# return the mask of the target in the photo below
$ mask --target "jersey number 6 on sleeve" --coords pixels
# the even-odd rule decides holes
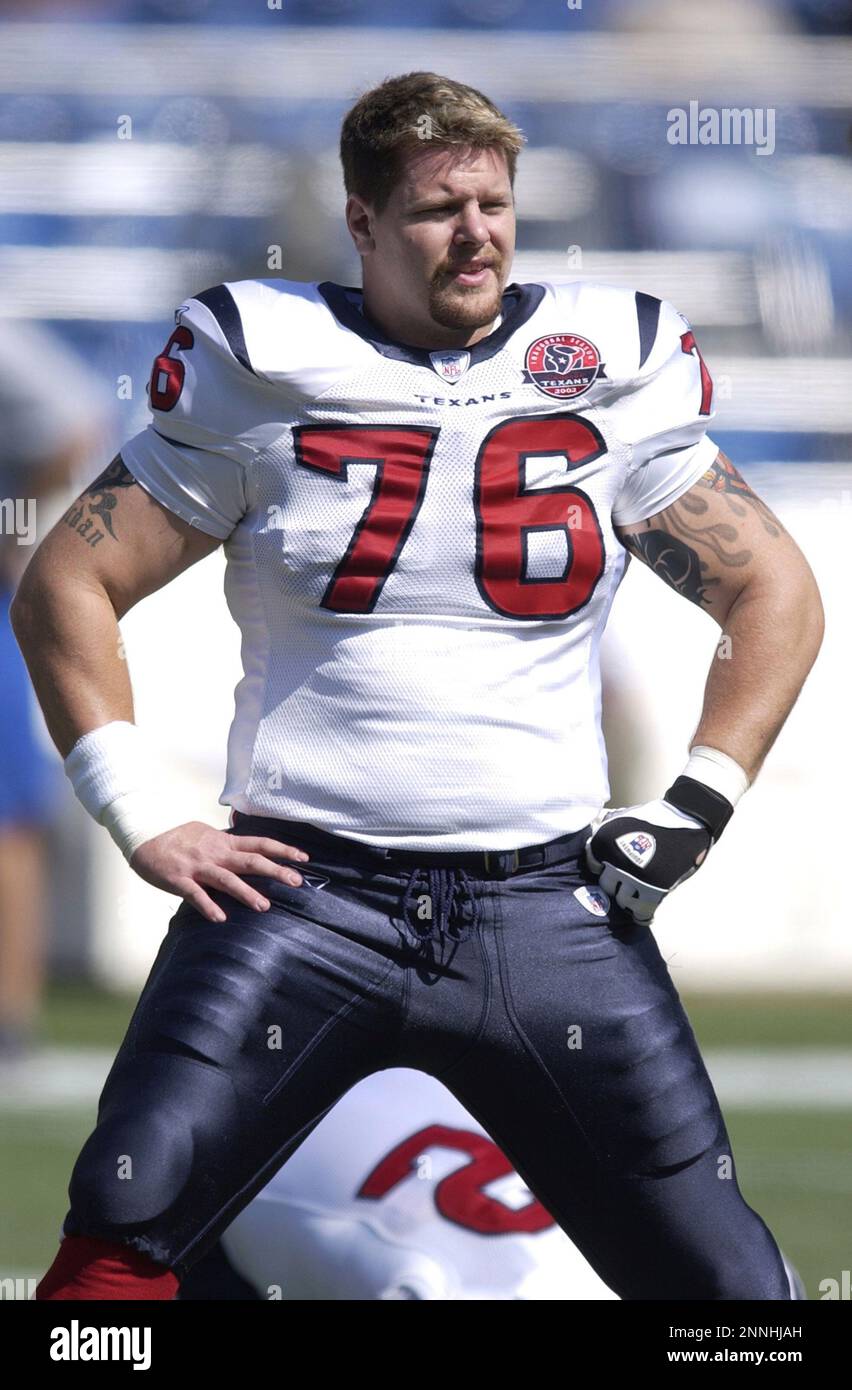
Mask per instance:
[[[587,604],[604,570],[605,548],[599,521],[588,495],[576,486],[527,487],[525,473],[528,458],[560,457],[569,469],[598,458],[606,451],[602,436],[592,423],[570,412],[504,420],[485,437],[475,463],[473,503],[476,519],[475,581],[485,603],[495,611],[514,618],[565,618]],[[336,612],[371,613],[411,531],[424,497],[428,471],[440,430],[428,427],[378,425],[320,426],[293,427],[297,464],[346,482],[349,465],[368,464],[377,467],[372,495],[322,597],[321,605]],[[530,535],[536,531],[559,531],[564,533],[566,550],[562,574],[556,579],[524,578]]]
[[[175,347],[185,350],[192,348],[194,344],[194,335],[189,328],[181,325],[175,328],[161,353],[154,359],[149,386],[149,400],[152,408],[162,412],[171,411],[177,403],[184,385],[185,373],[185,365],[179,358],[170,356]]]

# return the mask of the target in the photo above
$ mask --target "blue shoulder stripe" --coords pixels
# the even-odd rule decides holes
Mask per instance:
[[[222,331],[235,358],[251,373],[255,374],[249,358],[240,313],[233,296],[227,286],[220,284],[191,297],[204,304],[213,315]]]
[[[638,290],[635,294],[636,309],[639,329],[640,351],[639,368],[643,366],[653,348],[657,333],[661,306],[661,300]]]

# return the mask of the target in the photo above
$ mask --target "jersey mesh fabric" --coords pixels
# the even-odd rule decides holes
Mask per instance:
[[[249,814],[301,820],[366,843],[414,849],[507,849],[545,841],[588,825],[609,797],[600,726],[599,638],[627,561],[611,519],[620,502],[634,514],[690,487],[716,453],[696,415],[701,390],[696,359],[679,348],[685,320],[664,305],[664,340],[647,357],[648,386],[635,380],[639,357],[635,307],[628,292],[584,286],[552,292],[503,346],[450,385],[431,367],[377,351],[299,287],[299,313],[316,312],[304,347],[304,391],[293,344],[282,344],[281,391],[277,396],[268,316],[253,335],[251,296],[234,285],[250,354],[263,362],[264,389],[245,373],[255,406],[234,408],[241,429],[261,411],[253,440],[270,439],[245,468],[246,511],[227,539],[226,597],[242,633],[244,677],[238,686],[222,803]],[[580,509],[579,527],[599,535],[598,564],[576,559],[583,536],[542,512],[525,531],[521,581],[505,603],[480,557],[487,478],[509,471],[520,494],[579,488],[594,511]],[[331,582],[376,500],[383,440],[366,432],[375,427],[421,430],[393,484],[392,520],[411,515],[417,481],[420,501],[369,611],[355,611],[332,595]],[[607,370],[598,385],[578,399],[554,400],[523,379],[525,351],[539,336],[571,328],[600,346]],[[478,461],[489,433],[522,416],[528,423],[561,415],[578,417],[601,441],[597,455],[571,462],[566,448],[539,448],[534,432],[520,464],[517,445]],[[160,440],[149,470],[164,504],[179,487],[180,467],[164,468]],[[579,571],[578,604],[569,612],[564,583]],[[133,470],[145,486],[145,446],[138,439]],[[199,464],[193,469],[191,506],[201,506]],[[547,593],[553,603],[524,607],[530,595]],[[519,524],[500,518],[502,543]],[[339,451],[327,432],[346,429]],[[197,333],[195,369],[201,371],[201,333]],[[191,418],[182,427],[184,445],[191,445]],[[326,432],[318,461],[315,430]],[[326,373],[318,389],[316,362]],[[211,494],[211,516],[222,501]]]

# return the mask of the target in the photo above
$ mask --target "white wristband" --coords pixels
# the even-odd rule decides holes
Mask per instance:
[[[147,789],[140,789],[119,796],[103,810],[100,819],[128,861],[139,846],[183,822],[187,817],[176,815],[173,805],[170,811],[159,797],[155,799]]]
[[[693,746],[690,750],[690,757],[681,775],[692,778],[711,788],[722,795],[734,806],[749,787],[749,779],[740,765],[728,755],[718,750],[705,746]]]
[[[84,735],[77,741],[64,761],[64,768],[79,800],[96,821],[105,826],[128,861],[138,846],[180,823],[171,797],[157,794],[152,781],[152,756],[146,739],[138,727],[126,721],[113,721]]]

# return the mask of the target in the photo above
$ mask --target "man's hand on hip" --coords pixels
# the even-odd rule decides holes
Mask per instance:
[[[147,840],[134,851],[129,861],[132,868],[142,879],[156,887],[181,896],[209,920],[219,922],[226,920],[226,915],[208,895],[202,885],[227,893],[241,903],[260,911],[268,910],[271,903],[241,879],[240,875],[260,875],[298,886],[303,881],[299,873],[276,862],[273,856],[305,861],[310,857],[305,852],[271,838],[251,835],[236,836],[202,822],[191,821]]]
[[[586,843],[586,857],[590,870],[598,876],[599,885],[614,897],[617,904],[630,912],[637,923],[649,923],[663,898],[674,888],[695,873],[703,862],[713,842],[709,829],[695,818],[677,809],[662,798],[642,804],[617,810],[606,817]]]

